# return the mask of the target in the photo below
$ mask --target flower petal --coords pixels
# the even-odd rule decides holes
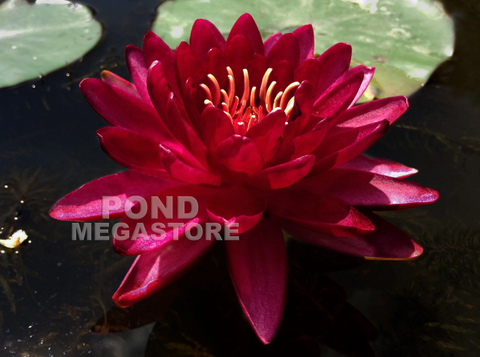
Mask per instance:
[[[339,166],[338,168],[345,168],[347,169],[363,171],[375,173],[381,175],[397,178],[404,178],[416,174],[418,170],[403,165],[394,161],[386,159],[380,158],[371,158],[361,155]]]
[[[238,224],[237,228],[239,235],[253,228],[259,222],[266,207],[266,202],[248,190],[239,188],[233,188],[231,189],[222,189],[211,194],[208,198],[206,205],[207,211],[209,216],[212,221],[230,227],[234,224]]]
[[[356,106],[348,110],[343,114],[341,116],[336,123],[341,127],[357,127],[385,120],[392,124],[408,109],[408,99],[403,96],[398,96],[396,97],[392,97],[380,99]]]
[[[291,189],[298,188],[307,192],[314,192],[338,198],[355,207],[366,207],[372,210],[388,210],[405,209],[432,204],[438,199],[438,192],[432,189],[408,181],[397,179],[368,172],[337,168],[318,175],[306,178]]]
[[[229,34],[227,41],[228,42],[237,35],[242,35],[250,42],[255,53],[264,56],[264,47],[261,35],[259,30],[254,20],[250,14],[246,13],[240,16],[233,26]]]
[[[285,60],[289,62],[295,70],[298,67],[300,58],[300,50],[299,43],[295,34],[287,33],[280,38],[270,50],[266,56],[268,66],[270,67],[279,62]]]
[[[105,70],[101,72],[101,79],[106,82],[119,88],[127,92],[136,97],[141,98],[141,97],[135,85],[121,77],[120,77],[113,73],[107,70]]]
[[[198,85],[202,82],[205,76],[204,69],[202,65],[193,52],[190,46],[185,42],[181,42],[178,46],[175,52],[175,66],[178,80],[180,87],[183,92],[183,86],[186,82],[189,78],[192,78],[194,84]]]
[[[123,217],[125,209],[130,209],[131,204],[127,202],[127,198],[135,195],[145,197],[155,192],[172,187],[183,184],[183,183],[166,178],[162,178],[147,176],[134,171],[125,171],[120,173],[106,176],[90,182],[70,193],[58,201],[52,208],[49,213],[52,218],[64,221],[92,221],[105,219],[102,216],[103,212],[102,207],[102,197],[117,197],[120,201],[118,207],[112,207],[109,211],[108,219],[113,219]]]
[[[286,116],[284,110],[276,109],[248,129],[246,136],[254,141],[260,151],[265,162],[268,162],[276,153],[281,143],[281,138],[285,128]]]
[[[274,34],[267,38],[267,39],[264,43],[264,52],[266,57],[272,48],[278,41],[282,36],[282,34],[280,33],[274,33]]]
[[[229,241],[225,243],[227,259],[230,275],[236,291],[238,299],[245,314],[257,335],[264,344],[270,343],[276,335],[282,319],[286,298],[286,282],[287,278],[286,267],[286,251],[282,233],[278,226],[263,218],[258,225],[240,236],[238,241]]]
[[[166,173],[162,165],[158,151],[159,142],[146,136],[133,131],[115,127],[103,127],[96,132],[100,140],[100,144],[105,153],[115,161],[125,167],[144,174],[154,176],[165,177]]]
[[[374,214],[370,214],[368,217],[375,225],[375,231],[370,235],[366,237],[339,237],[329,236],[284,220],[278,221],[282,228],[295,237],[311,244],[342,253],[357,256],[362,256],[370,260],[410,260],[419,257],[423,251],[422,247],[400,230]]]
[[[360,212],[346,203],[338,199],[328,196],[310,192],[291,190],[286,189],[281,191],[275,191],[269,198],[268,211],[275,215],[291,221],[295,223],[318,231],[337,236],[352,236],[356,237],[371,234],[375,228],[369,220]]]
[[[235,134],[233,126],[229,117],[225,113],[224,111],[218,108],[209,106],[202,112],[200,120],[201,135],[206,146],[210,152],[213,152],[222,141]]]
[[[226,43],[224,38],[215,25],[209,21],[204,19],[197,19],[194,23],[191,32],[190,40],[190,44],[192,51],[201,63],[205,63],[207,57],[207,53],[213,48],[224,49]]]
[[[202,239],[195,241],[190,241],[184,238],[182,238],[177,241],[172,241],[165,246],[161,250],[148,254],[143,254],[138,256],[122,282],[119,288],[115,293],[112,298],[116,305],[123,308],[127,307],[148,297],[163,289],[183,275],[205,254],[213,242]]]
[[[250,177],[248,184],[253,187],[265,190],[278,189],[284,188],[292,185],[306,176],[314,165],[315,159],[314,155],[306,155],[294,160],[275,166],[273,166],[258,172]]]
[[[169,175],[176,179],[187,183],[199,185],[202,184],[206,184],[220,187],[222,179],[221,177],[204,170],[199,169],[191,166],[179,159],[175,153],[174,153],[166,147],[160,144],[159,148],[161,161],[164,168]]]
[[[247,38],[241,35],[237,35],[232,38],[229,37],[229,40],[224,51],[225,57],[234,74],[235,82],[235,93],[243,93],[244,82],[243,79],[244,78],[243,69],[247,68],[247,64],[252,58],[254,54],[254,51],[250,42]]]
[[[312,25],[308,24],[300,27],[296,29],[293,33],[296,37],[298,41],[300,49],[300,63],[308,59],[313,58],[314,54],[314,34]]]
[[[314,152],[316,156],[317,161],[312,170],[312,172],[324,171],[338,166],[354,158],[364,152],[383,136],[388,128],[388,121],[384,121],[363,126],[359,128],[350,129],[341,133],[327,137],[324,140]]]
[[[128,256],[146,254],[159,249],[167,244],[171,241],[184,236],[185,232],[195,229],[195,225],[202,225],[209,219],[205,207],[205,200],[211,190],[204,187],[188,185],[182,185],[154,193],[151,197],[146,197],[146,205],[144,213],[141,217],[135,218],[134,214],[140,213],[141,208],[140,203],[130,204],[130,209],[126,211],[126,215],[122,219],[121,224],[114,234],[113,241],[113,247],[117,254]],[[199,212],[195,212],[195,208],[187,204],[186,207],[180,206],[188,213],[193,213],[187,217],[179,216],[179,207],[178,202],[180,197],[187,197],[194,198]],[[167,214],[164,214],[157,206],[153,207],[152,198],[159,199],[166,208]]]
[[[322,68],[321,81],[317,89],[317,94],[321,95],[324,92],[335,82],[348,70],[351,61],[352,49],[350,45],[346,43],[337,43],[328,49],[316,59],[320,63]]]
[[[132,45],[128,45],[125,50],[125,55],[128,69],[136,88],[144,101],[145,103],[151,104],[150,96],[149,96],[147,88],[147,77],[148,69],[145,63],[143,52],[140,48]]]
[[[356,68],[364,73],[364,77],[362,82],[355,97],[352,101],[349,107],[350,108],[351,107],[358,101],[365,91],[370,83],[374,75],[375,69],[375,67],[358,66],[354,68]]]
[[[253,140],[243,136],[237,135],[232,135],[219,144],[214,154],[216,161],[232,172],[237,173],[244,173],[250,175],[262,169],[264,163],[259,149]]]

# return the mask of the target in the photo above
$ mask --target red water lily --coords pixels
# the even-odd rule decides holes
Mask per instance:
[[[181,42],[174,52],[155,33],[147,32],[142,50],[134,46],[127,46],[126,57],[133,84],[107,71],[102,72],[102,79],[85,79],[79,87],[92,107],[111,125],[97,131],[102,148],[111,158],[130,170],[90,182],[61,199],[51,210],[51,217],[62,220],[91,221],[102,219],[101,196],[116,196],[126,205],[114,210],[109,218],[121,218],[136,240],[114,236],[113,245],[118,254],[138,256],[113,298],[117,305],[126,307],[159,291],[184,273],[201,258],[215,240],[189,240],[183,236],[192,223],[220,222],[229,225],[238,224],[239,241],[224,241],[230,274],[243,310],[261,341],[268,344],[274,337],[280,324],[285,303],[286,271],[286,252],[282,230],[306,242],[343,253],[375,259],[412,259],[422,254],[422,248],[401,231],[376,215],[371,211],[404,209],[433,203],[439,197],[436,191],[402,179],[418,171],[389,160],[370,158],[360,155],[379,139],[408,106],[406,97],[392,97],[354,106],[373,76],[374,68],[359,66],[350,69],[351,47],[345,43],[338,43],[319,56],[314,56],[314,37],[311,25],[302,26],[292,33],[271,35],[264,43],[252,17],[246,13],[238,19],[226,40],[211,22],[199,19],[194,23],[189,44]],[[194,196],[199,204],[198,215],[192,219],[146,217],[141,220],[147,230],[133,232],[136,222],[124,212],[138,209],[126,199],[133,196],[162,198],[184,196]],[[173,229],[167,230],[164,239],[152,239],[152,223],[182,222],[179,240],[173,240]]]

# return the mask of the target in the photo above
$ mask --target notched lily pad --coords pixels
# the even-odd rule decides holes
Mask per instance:
[[[100,23],[92,19],[92,15],[88,7],[61,0],[39,0],[32,4],[24,0],[7,0],[0,5],[0,88],[12,86],[51,72],[75,61],[94,47],[101,37],[102,29]]]
[[[158,15],[152,29],[174,49],[180,41],[188,41],[191,28],[196,18],[204,18],[213,22],[223,34],[227,35],[236,19],[245,12],[249,12],[255,19],[264,39],[276,32],[289,32],[309,22],[313,25],[316,39],[316,52],[321,53],[336,42],[349,42],[353,47],[353,59],[368,66],[378,67],[377,82],[370,89],[378,89],[386,95],[408,95],[420,87],[436,66],[452,54],[454,34],[452,22],[443,11],[439,3],[429,0],[411,0],[399,1],[377,0],[316,0],[297,2],[286,0],[272,1],[268,0],[248,1],[224,0],[176,0],[164,2],[158,9]]]

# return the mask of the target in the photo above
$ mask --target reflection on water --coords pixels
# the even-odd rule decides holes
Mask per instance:
[[[84,356],[242,356],[246,355],[359,356],[411,356],[480,356],[480,262],[480,217],[477,207],[480,197],[480,72],[477,68],[480,61],[480,5],[474,0],[444,0],[445,7],[455,20],[457,35],[454,56],[437,69],[426,86],[410,97],[410,110],[369,153],[375,156],[386,157],[420,169],[412,180],[440,190],[441,200],[433,206],[383,215],[419,241],[425,248],[425,255],[415,262],[368,262],[327,252],[289,240],[289,281],[287,306],[281,330],[271,346],[261,346],[241,314],[221,252],[215,251],[190,273],[159,294],[126,310],[113,307],[111,297],[131,263],[131,259],[115,256],[109,242],[71,242],[69,224],[51,220],[45,216],[52,202],[83,183],[121,169],[101,152],[94,132],[104,124],[78,92],[78,81],[87,76],[99,77],[101,69],[111,68],[122,77],[128,77],[122,51],[128,43],[141,45],[143,34],[150,26],[158,0],[84,1],[94,8],[98,19],[104,23],[106,31],[100,45],[79,62],[35,82],[1,91],[0,172],[0,219],[3,229],[0,240],[20,229],[28,234],[28,242],[0,254],[0,347],[2,356]]]

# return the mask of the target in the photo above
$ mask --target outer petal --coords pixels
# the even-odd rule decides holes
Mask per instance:
[[[318,175],[307,178],[298,183],[294,188],[298,188],[307,192],[315,192],[338,198],[355,207],[366,207],[372,210],[385,210],[406,209],[431,204],[435,202],[438,198],[438,192],[432,189],[410,182],[380,175],[368,172],[337,168]]]
[[[143,100],[147,103],[152,104],[148,93],[147,86],[147,75],[148,69],[145,63],[143,52],[140,48],[132,45],[128,45],[125,50],[125,55],[128,68],[129,72],[136,87]]]
[[[250,191],[243,189],[225,189],[214,192],[209,196],[206,204],[208,215],[212,221],[230,227],[234,224],[238,224],[237,231],[241,234],[253,228],[259,222],[266,207],[266,202]]]
[[[190,241],[181,237],[178,241],[172,241],[165,246],[160,250],[152,253],[139,255],[131,267],[118,289],[113,296],[113,300],[117,306],[125,308],[154,294],[167,286],[176,280],[190,269],[206,252],[213,242],[202,239],[195,241]]]
[[[318,57],[317,61],[319,61],[322,67],[321,82],[317,88],[317,94],[320,95],[324,92],[346,72],[350,66],[352,51],[351,46],[346,43],[337,43],[324,52],[322,55]]]
[[[150,197],[146,198],[147,204],[147,209],[143,217],[137,219],[129,216],[133,213],[140,213],[140,205],[137,203],[130,207],[121,221],[122,226],[114,233],[113,246],[116,252],[121,255],[131,256],[141,254],[146,254],[159,249],[167,244],[171,241],[183,236],[185,232],[194,229],[196,224],[203,225],[208,219],[207,213],[205,209],[205,201],[211,189],[199,186],[183,185],[152,194],[153,197],[158,198],[165,207],[170,215],[165,215],[157,208],[152,207],[152,198]],[[179,210],[178,201],[179,197],[194,197],[199,212],[190,218],[183,218],[178,215]],[[189,214],[189,208],[194,209],[187,203],[184,211]],[[180,224],[182,225],[176,228],[168,223]]]
[[[241,35],[249,40],[253,48],[254,52],[260,55],[264,56],[264,47],[261,35],[256,24],[254,20],[250,14],[246,13],[239,17],[233,26],[229,34],[227,42],[237,35]]]
[[[369,220],[360,212],[346,203],[338,199],[310,192],[298,191],[286,189],[281,191],[275,191],[269,198],[268,211],[275,215],[312,229],[337,236],[364,236],[372,233],[375,228]]]
[[[258,172],[249,178],[248,184],[256,188],[267,190],[284,188],[292,185],[306,176],[314,165],[315,159],[313,155],[306,155],[283,164],[273,166]]]
[[[278,41],[282,36],[282,34],[280,33],[276,33],[267,38],[267,39],[264,43],[264,47],[265,55],[266,57],[272,48]]]
[[[200,61],[200,62],[205,63],[207,57],[207,53],[213,48],[217,48],[222,49],[225,47],[225,40],[222,35],[219,31],[214,24],[207,20],[203,19],[197,19],[194,24],[192,28],[190,39],[190,44],[192,51]]]
[[[416,174],[418,170],[403,165],[394,161],[386,159],[380,158],[371,158],[361,155],[339,166],[338,168],[344,168],[375,173],[381,175],[397,178],[404,178]]]
[[[227,260],[231,277],[241,305],[245,314],[259,338],[265,344],[270,343],[276,335],[282,319],[286,298],[286,251],[282,233],[278,226],[263,218],[260,223],[254,228],[240,236],[238,241],[230,241],[226,243]]]
[[[155,192],[177,186],[182,184],[181,182],[168,179],[148,176],[132,171],[127,171],[116,174],[106,176],[90,182],[70,193],[58,201],[52,208],[49,213],[51,217],[64,221],[94,221],[103,219],[102,214],[102,197],[117,197],[120,201],[120,205],[109,210],[109,216],[104,219],[112,219],[122,217],[126,208],[130,209],[132,205],[126,198],[137,195],[138,196],[147,197]]]
[[[423,251],[422,247],[400,230],[374,214],[370,214],[369,218],[374,223],[376,228],[374,233],[367,237],[359,237],[355,238],[347,237],[335,237],[326,235],[295,224],[294,223],[282,220],[279,224],[281,224],[282,228],[297,238],[314,245],[331,250],[346,254],[364,257],[371,260],[409,260],[414,259],[421,255]]]
[[[299,44],[297,38],[294,34],[288,33],[280,38],[271,49],[266,56],[268,65],[271,66],[283,60],[286,60],[292,65],[293,69],[297,69],[300,59],[300,49]]]
[[[313,58],[314,52],[314,35],[313,28],[311,24],[305,25],[300,27],[293,32],[297,39],[299,44],[300,50],[300,63],[308,59]]]
[[[141,97],[135,85],[121,77],[120,77],[113,73],[107,70],[105,70],[101,72],[101,79],[106,82],[119,88],[127,92],[136,97],[141,98]]]
[[[364,78],[360,87],[359,88],[357,93],[355,97],[352,101],[349,107],[351,107],[358,101],[365,91],[370,83],[374,75],[375,69],[375,67],[356,66],[360,69],[358,70],[362,71],[364,74]]]

